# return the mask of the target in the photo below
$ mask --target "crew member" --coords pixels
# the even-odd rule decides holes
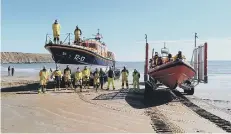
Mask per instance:
[[[76,44],[80,42],[80,37],[82,34],[81,28],[80,30],[77,25],[76,28],[74,32],[75,38],[75,42]]]
[[[66,70],[65,68],[64,71],[64,80],[65,88],[72,86],[71,85],[71,70],[67,64]]]
[[[88,88],[89,90],[89,82],[90,74],[90,70],[86,68],[88,67],[86,65],[83,71],[82,70],[83,80],[84,87],[85,89],[87,85]]]
[[[46,86],[49,79],[49,74],[44,65],[43,68],[39,73],[40,79],[40,88],[39,86],[38,93],[44,92],[43,93],[47,92],[46,91]],[[41,89],[42,87],[42,91]]]
[[[151,59],[153,58],[149,59],[149,68],[152,68],[153,59]]]
[[[113,90],[115,90],[114,81],[114,76],[115,78],[114,72],[110,66],[108,73],[108,83],[107,90],[109,90],[110,85],[112,82]]]
[[[102,69],[101,67],[100,70],[99,74],[100,80],[100,84],[102,90],[103,88],[105,75],[105,73]]]
[[[94,87],[96,88],[96,92],[98,88],[99,88],[100,82],[100,75],[97,67],[94,73],[93,72],[94,80]]]
[[[59,91],[60,89],[60,85],[61,81],[62,73],[59,69],[57,65],[56,68],[56,70],[52,73],[51,78],[51,80],[54,76],[55,84],[55,90],[54,88],[55,92],[57,87]]]
[[[163,60],[161,56],[159,56],[157,60],[157,66],[162,65],[163,64]]]
[[[80,92],[82,92],[82,73],[79,68],[78,66],[76,73],[75,74],[75,92],[78,86],[80,86]]]
[[[10,76],[10,72],[11,70],[10,66],[8,66],[8,76]]]
[[[57,43],[58,44],[59,43],[60,31],[61,26],[60,25],[56,19],[52,26],[54,39],[54,43],[56,44]],[[57,42],[56,43],[56,41],[57,41]]]
[[[178,54],[173,57],[174,61],[179,60],[185,60],[185,56],[181,54],[183,53],[180,51],[178,51]]]
[[[14,71],[15,73],[14,65],[11,69],[11,75],[14,76]]]
[[[167,59],[166,57],[165,62],[166,63],[173,61],[172,56],[169,52]]]
[[[158,52],[155,52],[155,54],[152,60],[152,67],[153,67],[157,66],[158,60]]]
[[[133,77],[133,88],[135,89],[137,89],[135,88],[140,89],[139,84],[140,73],[135,69],[134,68]]]
[[[124,65],[124,69],[122,71],[122,89],[124,89],[124,84],[126,81],[126,87],[129,88],[128,82],[128,78],[129,72]]]

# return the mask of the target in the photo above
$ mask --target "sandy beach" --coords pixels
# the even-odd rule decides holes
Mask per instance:
[[[4,76],[2,79],[2,95],[1,93],[2,122],[1,131],[4,132],[24,133],[37,132],[45,132],[49,133],[56,132],[113,132],[148,133],[156,132],[158,133],[167,132],[180,133],[184,132],[191,133],[197,132],[208,133],[223,133],[231,131],[230,122],[231,114],[227,111],[225,112],[201,101],[198,98],[193,100],[193,96],[189,97],[189,101],[183,101],[178,99],[167,90],[161,90],[156,92],[156,95],[153,100],[150,100],[150,105],[145,105],[143,99],[143,92],[142,88],[139,92],[135,92],[131,89],[127,90],[121,90],[120,81],[115,81],[116,90],[105,91],[100,89],[97,93],[94,89],[85,89],[83,93],[78,92],[76,93],[72,90],[64,90],[55,92],[50,88],[46,94],[37,94],[36,89],[36,84],[32,84],[37,81],[37,77],[31,77],[29,81],[25,78],[11,77]],[[190,106],[193,104],[188,105],[189,102],[206,109],[208,112],[212,113],[221,118],[214,121],[211,119],[207,119],[197,111]],[[28,83],[33,86],[24,86]]]

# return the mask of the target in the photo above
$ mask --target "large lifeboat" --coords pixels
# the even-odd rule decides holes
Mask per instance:
[[[152,91],[156,90],[161,85],[163,85],[171,89],[175,89],[178,87],[182,88],[186,94],[191,95],[195,94],[194,93],[194,87],[198,85],[200,83],[208,83],[207,66],[207,51],[208,47],[206,42],[202,45],[196,46],[196,42],[195,44],[195,48],[193,49],[193,53],[192,58],[190,63],[186,61],[181,51],[179,51],[177,55],[172,57],[172,56],[169,52],[169,51],[165,46],[161,50],[161,55],[158,55],[158,52],[155,52],[155,57],[154,54],[154,48],[152,54],[152,58],[148,61],[149,44],[147,42],[147,35],[145,36],[146,41],[146,45],[145,68],[144,78],[145,84],[145,98],[149,98],[152,93]],[[197,35],[195,32],[195,43],[196,41]]]
[[[102,39],[97,35],[101,35],[98,29],[98,32],[95,38],[88,38],[83,40],[79,43],[78,44],[72,43],[70,42],[70,33],[66,39],[68,39],[69,37],[69,42],[65,43],[66,40],[57,44],[56,44],[52,42],[48,35],[47,36],[45,47],[52,55],[52,57],[56,64],[60,64],[61,68],[66,67],[67,64],[71,68],[75,68],[76,70],[76,66],[82,68],[83,66],[87,66],[91,67],[92,70],[97,67],[100,67],[105,69],[111,66],[115,66],[115,56],[113,52],[109,51],[108,50],[106,44],[101,41],[100,39]]]

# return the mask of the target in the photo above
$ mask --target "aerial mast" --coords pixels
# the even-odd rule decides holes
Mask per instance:
[[[146,45],[146,49],[145,60],[145,64],[144,71],[145,69],[144,78],[145,83],[148,79],[148,54],[149,44],[147,42],[147,34],[145,34]]]
[[[198,37],[196,32],[195,35],[195,49],[197,45],[196,44],[196,40]]]
[[[102,36],[99,32],[100,29],[97,29],[98,32],[97,33],[95,36],[95,39],[101,41],[99,40],[103,37]]]

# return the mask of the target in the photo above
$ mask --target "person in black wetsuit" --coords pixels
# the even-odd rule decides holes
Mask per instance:
[[[8,76],[10,76],[10,73],[11,69],[9,65],[8,70]]]
[[[157,64],[158,66],[163,64],[163,61],[161,56],[159,56],[157,60]]]
[[[169,62],[173,61],[172,56],[171,54],[168,54],[167,62]]]
[[[100,85],[101,89],[103,89],[104,81],[105,75],[106,75],[104,71],[103,72],[102,68],[100,68],[99,77],[100,75]]]
[[[11,75],[14,76],[14,75],[15,70],[13,66],[11,69]]]

